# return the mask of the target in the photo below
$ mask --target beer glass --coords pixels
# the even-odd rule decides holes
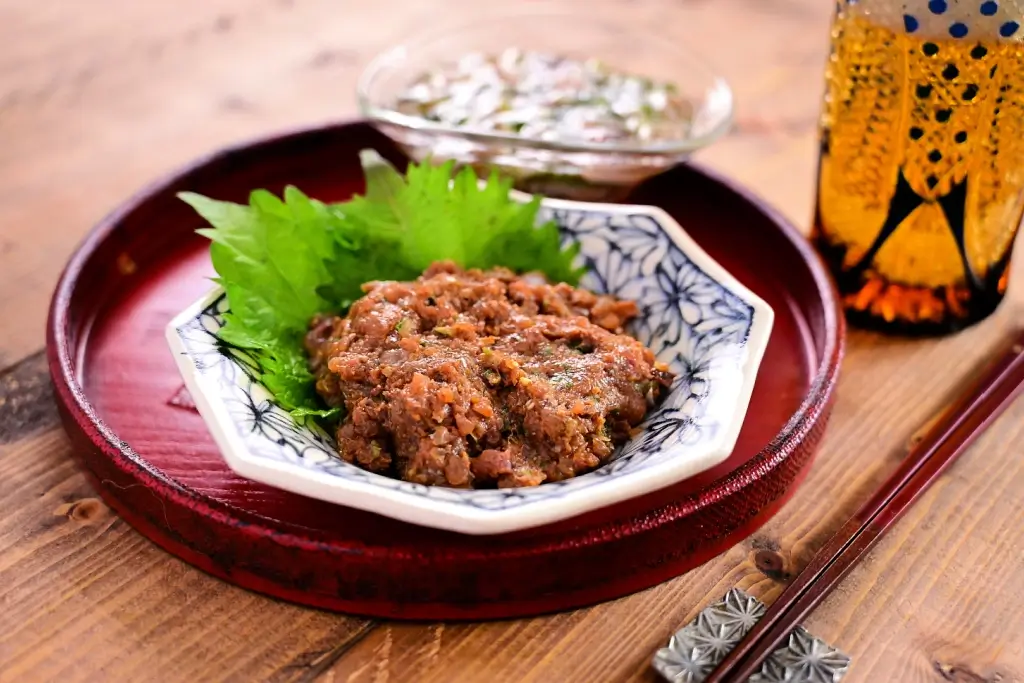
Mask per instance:
[[[850,322],[900,332],[933,334],[957,330],[984,318],[995,309],[1005,294],[1010,256],[1024,206],[1024,3],[1019,0],[840,0],[833,22],[820,129],[820,152],[816,215],[812,238],[835,275]]]

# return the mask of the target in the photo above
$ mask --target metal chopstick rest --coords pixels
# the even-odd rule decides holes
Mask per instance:
[[[718,602],[707,607],[693,620],[673,635],[667,646],[657,651],[652,662],[654,669],[664,678],[673,683],[700,683],[707,675],[743,637],[764,613],[767,608],[759,600],[739,589],[732,589]],[[798,627],[790,634],[786,647],[778,649],[767,659],[759,672],[749,679],[749,683],[838,683],[849,669],[850,657],[813,635],[802,627]]]

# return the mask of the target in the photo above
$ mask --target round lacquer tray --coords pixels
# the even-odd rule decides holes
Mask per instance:
[[[358,150],[372,146],[399,166],[405,161],[390,141],[365,124],[354,123],[286,135],[211,156],[137,195],[96,227],[71,260],[55,292],[48,327],[48,357],[60,407],[82,464],[106,502],[142,533],[173,554],[225,580],[284,599],[352,613],[400,618],[456,619],[509,617],[566,609],[628,594],[690,570],[750,534],[779,508],[801,479],[824,432],[842,353],[843,324],[829,280],[807,243],[781,217],[741,190],[700,170],[683,165],[643,185],[629,201],[663,206],[716,259],[775,309],[775,323],[743,428],[733,455],[721,465],[679,484],[568,521],[501,536],[469,536],[425,528],[300,496],[240,478],[227,468],[186,390],[163,335],[168,320],[211,288],[207,242],[193,233],[202,221],[174,195],[183,189],[242,202],[255,187],[279,192],[290,183],[323,200],[340,200],[363,188]]]

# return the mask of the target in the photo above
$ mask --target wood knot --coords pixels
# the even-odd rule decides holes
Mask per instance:
[[[80,500],[63,504],[54,511],[54,516],[65,516],[70,520],[82,524],[92,524],[108,516],[109,510],[103,502],[96,498],[85,498]]]
[[[935,671],[945,680],[954,683],[999,683],[1003,680],[1003,676],[998,673],[988,676],[983,676],[973,671],[968,667],[964,665],[950,664],[934,660],[933,664]]]
[[[0,444],[12,443],[30,434],[50,426],[56,421],[56,413],[53,408],[53,396],[47,368],[45,354],[38,353],[20,362],[0,374]]]
[[[753,538],[751,542],[752,548],[756,551],[764,550],[776,552],[780,550],[780,544],[774,539],[768,536],[758,535]]]
[[[762,549],[754,553],[754,564],[759,571],[769,578],[776,581],[784,581],[788,580],[789,576],[785,569],[785,564],[782,556],[778,553],[770,550]]]

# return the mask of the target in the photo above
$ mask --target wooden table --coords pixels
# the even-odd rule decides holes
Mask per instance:
[[[696,571],[632,597],[572,613],[504,623],[411,625],[369,621],[287,605],[226,585],[165,554],[110,513],[74,466],[53,405],[42,353],[46,304],[62,264],[92,223],[140,185],[202,153],[259,134],[336,119],[354,112],[353,83],[368,56],[434,17],[472,10],[472,0],[347,2],[335,0],[80,0],[64,3],[0,0],[0,330],[0,530],[0,681],[326,680],[331,681],[592,681],[653,680],[649,658],[674,630],[734,585],[770,601],[824,540],[892,469],[915,433],[1009,329],[1024,300],[1024,277],[994,319],[951,338],[913,343],[853,332],[833,420],[821,454],[806,483],[778,517],[757,534]],[[809,629],[854,656],[848,682],[1024,681],[1024,533],[1024,405],[1013,406],[807,622]],[[721,68],[737,90],[739,113],[735,132],[700,159],[748,184],[804,227],[811,212],[817,114],[830,4],[819,0],[623,0],[599,5],[613,17],[685,40]]]

